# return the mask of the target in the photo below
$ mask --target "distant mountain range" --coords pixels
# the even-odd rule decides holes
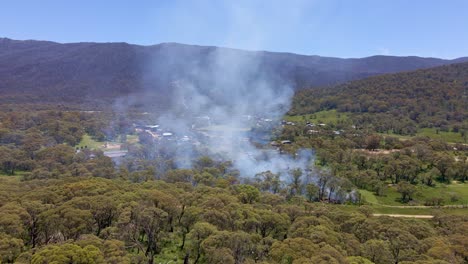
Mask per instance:
[[[376,56],[354,59],[348,59],[259,51],[247,51],[225,48],[168,43],[149,46],[142,46],[123,43],[76,43],[62,44],[54,42],[29,40],[23,41],[0,38],[0,102],[22,102],[39,101],[64,102],[69,101],[80,102],[105,98],[110,99],[126,95],[152,91],[154,96],[164,102],[170,91],[170,85],[173,81],[183,79],[190,80],[196,78],[195,73],[209,71],[213,54],[227,54],[231,57],[244,57],[255,58],[259,74],[269,74],[282,81],[292,84],[295,89],[332,85],[376,75],[420,69],[468,61],[468,57],[451,60],[415,57]]]

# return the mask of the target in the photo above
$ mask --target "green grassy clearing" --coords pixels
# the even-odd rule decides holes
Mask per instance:
[[[468,204],[468,183],[461,183],[445,184],[437,183],[436,187],[431,187],[420,185],[417,186],[417,192],[413,199],[413,203],[420,205],[424,205],[425,201],[432,198],[441,198],[444,200],[443,204],[448,205],[464,205]],[[400,200],[401,195],[397,191],[395,186],[389,186],[386,191],[385,196],[377,196],[372,192],[365,190],[360,190],[360,192],[365,201],[371,204],[379,205],[400,206],[405,204],[401,203]]]
[[[85,134],[79,144],[74,147],[79,147],[79,148],[87,146],[87,148],[92,149],[99,149],[104,151],[108,150],[110,150],[104,147],[106,143],[107,142],[102,142],[94,140],[90,135],[86,134]],[[126,135],[126,141],[132,144],[136,144],[140,141],[139,140],[137,135]],[[112,142],[108,141],[108,146],[114,144],[121,144],[120,142],[120,138],[118,138],[116,142]]]
[[[437,132],[435,128],[424,128],[419,130],[417,134],[414,136],[425,136],[430,138],[452,143],[466,143],[460,133],[448,132],[443,132],[441,131]],[[385,136],[390,136],[398,138],[401,140],[407,140],[413,138],[413,136],[401,135],[390,133],[379,133],[380,135]]]
[[[27,171],[23,171],[18,170],[14,171],[14,175],[10,175],[6,174],[5,173],[4,171],[0,171],[0,176],[13,177],[19,176],[23,176],[26,172],[27,174]]]
[[[308,121],[316,124],[320,123],[331,124],[336,124],[340,121],[343,121],[348,119],[348,114],[344,113],[340,113],[335,110],[325,110],[327,111],[323,111],[317,112],[313,114],[302,115],[292,116],[286,116],[283,118],[287,121],[296,122],[306,122]]]
[[[359,190],[359,191],[366,202],[371,204],[378,205],[386,205],[397,206],[406,205],[402,203],[399,200],[401,196],[396,190],[396,188],[392,187],[388,187],[385,192],[385,196],[378,196],[373,193],[373,192],[365,190]]]
[[[427,136],[431,138],[436,139],[442,140],[447,142],[460,143],[465,143],[461,133],[447,132],[438,131],[434,128],[423,128],[416,134],[419,136]]]
[[[375,194],[370,191],[366,190],[359,190],[360,193],[363,199],[368,203],[375,204],[379,204],[379,202]]]
[[[468,215],[468,208],[430,208],[406,207],[402,208],[396,207],[388,207],[377,205],[368,205],[373,209],[373,213],[380,214],[391,214],[414,215],[434,215],[438,214],[449,215]],[[337,205],[343,210],[349,212],[353,212],[359,209],[359,205]]]
[[[25,171],[16,171],[15,170],[14,175],[10,175],[6,174],[2,171],[0,171],[0,179],[4,180],[8,180],[17,181],[21,180],[21,179],[25,173],[28,173]]]
[[[85,134],[79,144],[76,146],[74,147],[79,147],[79,148],[87,146],[87,148],[92,149],[101,149],[104,144],[104,142],[99,142],[94,140],[90,135],[86,134]]]

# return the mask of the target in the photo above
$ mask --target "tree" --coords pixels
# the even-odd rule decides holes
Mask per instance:
[[[258,235],[250,235],[246,233],[241,231],[233,232],[224,231],[220,231],[208,237],[202,244],[202,249],[209,254],[205,254],[208,263],[214,263],[212,257],[214,257],[208,253],[218,250],[222,250],[232,256],[235,264],[239,264],[243,263],[248,259],[252,259],[255,249],[256,242],[260,241]]]
[[[317,200],[318,200],[319,194],[319,187],[316,185],[312,183],[310,183],[306,185],[306,193],[307,199],[311,202]]]
[[[144,235],[138,239],[138,242],[145,246],[144,253],[148,260],[148,264],[154,264],[154,256],[162,249],[159,245],[161,234],[164,230],[167,223],[168,213],[158,208],[152,207],[138,207],[133,213],[132,224],[137,226],[140,233]]]
[[[250,204],[254,202],[259,199],[260,194],[259,190],[253,186],[245,184],[234,185],[233,187],[236,192],[237,193],[239,198],[242,203],[246,203]]]
[[[22,206],[15,202],[11,202],[4,205],[0,208],[0,233],[5,233],[12,236],[19,238],[27,238],[28,232],[27,228],[30,220],[30,216],[27,212]]]
[[[0,263],[14,263],[16,259],[20,254],[24,245],[22,240],[1,232],[0,233]]]
[[[96,196],[77,197],[68,202],[75,207],[79,208],[83,210],[87,210],[91,213],[95,228],[97,237],[99,236],[101,231],[105,228],[111,226],[111,225],[117,216],[118,212],[117,205],[118,200],[117,197],[111,197],[103,195],[94,195]]]
[[[365,149],[372,151],[373,151],[379,148],[381,140],[381,137],[376,135],[370,135],[366,137],[365,142]]]
[[[103,254],[97,247],[93,246],[87,246],[83,248],[75,244],[68,243],[60,245],[53,245],[43,248],[33,255],[31,260],[31,264],[53,263],[62,264],[103,264],[105,263]]]
[[[302,170],[299,168],[295,168],[297,169],[293,169],[291,172],[292,181],[290,185],[291,189],[291,195],[301,195],[302,193],[302,183],[301,179],[302,175]]]
[[[326,197],[327,191],[327,187],[329,183],[332,179],[333,177],[329,171],[320,170],[317,172],[318,180],[317,184],[319,188],[318,196],[318,200],[321,201]]]
[[[38,242],[41,230],[41,226],[40,223],[43,217],[42,213],[48,209],[48,206],[47,206],[42,203],[38,201],[26,201],[22,204],[24,208],[25,208],[29,215],[28,229],[29,235],[29,239],[28,244],[33,248],[35,248]]]
[[[317,253],[320,247],[311,241],[307,239],[303,238],[289,238],[282,241],[277,241],[272,245],[270,253],[271,258],[277,263],[292,263],[296,260],[303,258],[309,259]]]
[[[197,264],[202,256],[203,253],[202,248],[202,242],[211,235],[217,232],[217,231],[216,227],[208,223],[204,222],[197,222],[189,233],[188,236],[190,240],[190,244],[189,246],[191,253],[190,255],[194,258],[194,264]]]
[[[448,181],[447,173],[449,169],[453,164],[454,162],[453,158],[448,155],[438,155],[440,156],[436,157],[434,164],[437,169],[439,170],[440,174],[440,180],[445,182]]]
[[[183,213],[178,222],[179,225],[181,229],[180,231],[182,236],[182,242],[179,249],[183,250],[185,246],[186,238],[187,234],[191,231],[192,227],[196,224],[199,219],[199,214],[201,213],[201,209],[195,206],[191,206],[189,207],[184,209]]]
[[[70,204],[64,204],[56,209],[53,214],[57,216],[58,228],[64,237],[65,240],[71,239],[76,240],[80,235],[88,233],[93,230],[92,225],[93,227],[92,215],[90,211],[76,208],[71,206]]]
[[[440,177],[440,171],[436,168],[434,167],[427,172],[420,174],[420,178],[422,183],[426,184],[428,186],[433,186],[436,179]]]
[[[2,169],[5,174],[10,175],[14,175],[15,171],[18,167],[21,162],[22,161],[26,160],[24,157],[24,153],[19,150],[16,149],[3,146],[0,146],[0,169]]]
[[[408,251],[419,248],[418,240],[412,234],[405,230],[395,227],[390,227],[380,234],[382,239],[388,242],[388,247],[393,258],[394,263],[397,264],[401,261],[401,256],[404,255],[405,251]]]
[[[262,191],[268,191],[274,193],[278,193],[280,189],[280,185],[281,185],[279,174],[275,174],[270,171],[264,171],[266,172],[262,172],[255,175],[256,186]]]
[[[347,257],[346,260],[347,260],[349,264],[371,264],[375,263],[365,258],[357,256],[350,256],[352,257]]]
[[[273,212],[269,210],[255,210],[258,215],[257,232],[264,238],[270,236],[277,238],[281,238],[286,231],[289,225],[289,218],[285,214],[281,214]]]
[[[385,241],[377,239],[371,239],[362,244],[361,247],[362,256],[363,256],[370,260],[374,263],[391,263],[391,259],[392,257],[389,248],[389,243]]]
[[[403,202],[407,202],[411,200],[416,191],[416,188],[411,184],[405,181],[402,181],[398,183],[397,188],[397,193],[398,191],[401,195],[401,201]]]

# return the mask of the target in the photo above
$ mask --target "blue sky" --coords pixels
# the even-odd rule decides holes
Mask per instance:
[[[341,57],[363,57],[377,54],[406,56],[411,55],[430,57],[454,58],[468,55],[468,1],[462,0],[323,0],[287,0],[281,1],[269,0],[194,0],[190,1],[168,0],[141,0],[137,1],[105,0],[81,0],[77,1],[43,0],[1,0],[0,5],[0,36],[16,39],[36,39],[63,42],[126,42],[145,45],[169,42],[230,47],[244,49],[292,52],[302,54]]]

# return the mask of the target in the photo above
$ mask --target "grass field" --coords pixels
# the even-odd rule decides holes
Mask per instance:
[[[402,207],[392,207],[377,205],[368,205],[373,209],[373,213],[382,214],[390,214],[413,215],[434,215],[438,214],[451,215],[468,215],[468,208],[425,208],[411,207],[411,206],[400,208]],[[349,212],[353,212],[359,209],[359,205],[337,205],[341,209]]]
[[[432,198],[442,198],[445,205],[468,205],[468,183],[464,183],[442,184],[438,183],[435,187],[431,187],[420,185],[417,186],[417,192],[414,196],[413,204],[424,205],[425,201]],[[397,192],[396,188],[392,186],[387,188],[385,196],[377,196],[372,192],[365,190],[360,190],[360,193],[367,203],[378,205],[400,206],[405,204],[401,203],[400,200],[401,195]]]
[[[460,133],[448,132],[443,132],[439,131],[438,134],[435,128],[424,128],[419,130],[417,134],[414,136],[426,136],[433,139],[436,139],[452,143],[466,143]],[[407,136],[390,133],[391,134],[384,133],[380,133],[381,135],[386,136],[390,136],[399,138],[401,140],[407,140],[412,138],[412,136]]]
[[[92,149],[110,150],[104,147],[105,143],[107,142],[103,142],[95,141],[90,135],[86,134],[85,134],[79,144],[74,147],[83,147],[87,146],[87,148]],[[126,141],[133,144],[138,143],[139,140],[137,135],[126,135]],[[108,142],[109,149],[111,144],[116,144],[120,145],[122,143],[116,142]]]
[[[285,116],[285,120],[293,122],[305,122],[307,121],[318,124],[318,123],[333,124],[337,124],[339,120],[340,121],[344,121],[348,118],[348,114],[344,113],[339,113],[335,110],[326,110],[328,111],[323,111],[317,112],[313,114],[304,115],[292,116]]]
[[[76,146],[74,147],[83,147],[87,146],[87,148],[92,149],[101,149],[104,143],[102,142],[95,141],[90,135],[86,134],[85,134],[79,144]]]
[[[366,203],[375,204],[379,204],[379,202],[376,195],[370,191],[366,190],[359,190],[359,194],[360,193],[362,198],[364,199]]]
[[[15,171],[14,175],[8,175],[6,174],[2,171],[0,171],[0,178],[6,180],[20,180],[26,172],[24,171]]]
[[[434,139],[438,139],[449,142],[458,143],[465,143],[463,138],[460,133],[448,132],[443,132],[439,131],[438,134],[435,128],[423,128],[416,134],[419,136],[427,136]]]

